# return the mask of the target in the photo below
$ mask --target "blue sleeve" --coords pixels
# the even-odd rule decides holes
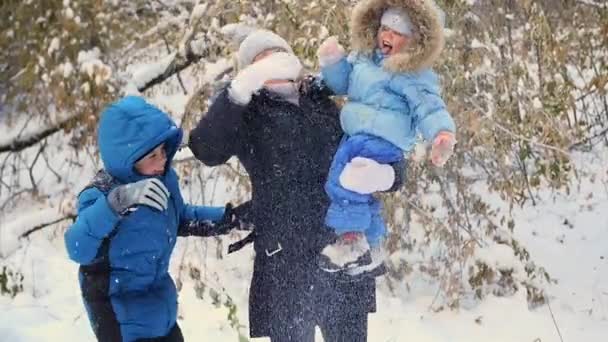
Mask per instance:
[[[221,235],[223,234],[222,229],[217,222],[222,220],[224,215],[225,207],[208,207],[200,206],[184,205],[183,213],[178,230],[178,236],[194,236],[205,237]]]
[[[421,74],[400,83],[397,87],[400,93],[404,95],[408,101],[411,112],[413,114],[418,130],[426,141],[432,141],[437,135],[441,131],[455,132],[456,128],[455,122],[447,110],[445,103],[441,97],[441,93],[436,75],[432,71],[428,70]]]
[[[177,201],[177,206],[179,213],[179,217],[178,235],[182,236],[195,235],[192,231],[195,227],[203,226],[207,227],[209,222],[215,222],[219,221],[223,218],[225,207],[196,206],[185,203],[181,194],[179,187],[179,177],[173,168],[170,169],[165,180],[167,186],[173,197],[175,197]]]
[[[98,253],[99,248],[104,240],[115,228],[120,220],[120,216],[115,213],[109,205],[104,194],[96,188],[91,188],[82,192],[78,198],[78,214],[75,222],[69,227],[64,236],[67,251],[69,258],[80,264],[89,264],[94,262]]]
[[[338,62],[328,66],[321,68],[321,73],[323,80],[328,87],[332,90],[334,94],[339,95],[346,95],[348,92],[349,81],[350,75],[352,71],[352,65],[345,56]]]
[[[225,207],[193,206],[195,205],[184,204],[182,211],[181,220],[185,222],[196,221],[208,221],[215,222],[219,221],[223,218]]]

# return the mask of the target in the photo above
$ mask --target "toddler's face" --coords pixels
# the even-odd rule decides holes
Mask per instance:
[[[401,52],[403,48],[407,45],[411,38],[398,32],[393,30],[386,26],[382,25],[378,31],[377,42],[378,47],[384,55],[390,56]]]
[[[167,158],[165,148],[165,144],[163,143],[157,147],[138,161],[135,165],[135,169],[142,175],[147,176],[159,176],[164,174]]]

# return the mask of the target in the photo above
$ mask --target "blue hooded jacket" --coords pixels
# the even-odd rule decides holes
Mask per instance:
[[[443,28],[438,9],[432,1],[401,1],[375,0],[358,2],[352,12],[351,21],[351,38],[353,53],[337,62],[323,67],[321,71],[324,81],[338,95],[348,95],[348,101],[342,109],[340,120],[343,129],[348,135],[367,134],[383,138],[406,152],[410,152],[415,143],[417,134],[421,133],[425,140],[432,141],[440,131],[455,132],[455,124],[442,99],[437,75],[431,70],[431,66],[437,59],[444,45]],[[387,8],[397,8],[409,14],[416,31],[420,28],[421,33],[411,37],[403,50],[386,57],[378,50],[376,38],[380,27],[380,20],[383,13]]]
[[[69,257],[81,265],[80,282],[90,320],[98,337],[110,335],[107,321],[114,321],[123,341],[133,341],[139,338],[166,336],[177,321],[177,291],[168,271],[170,257],[175,245],[177,236],[191,221],[218,221],[223,217],[224,208],[185,205],[179,189],[177,175],[170,165],[182,138],[182,132],[166,114],[138,97],[130,96],[110,105],[102,114],[99,125],[98,141],[101,157],[111,181],[102,186],[94,184],[81,192],[78,198],[78,215],[76,221],[65,233],[65,241]],[[125,217],[113,212],[105,197],[114,187],[144,179],[134,168],[135,162],[164,141],[167,154],[167,165],[165,174],[158,177],[170,192],[168,209],[163,213],[146,206],[139,206]],[[111,307],[109,319],[101,307],[107,304]]]
[[[380,245],[386,232],[386,226],[382,216],[382,204],[374,195],[357,193],[344,188],[339,179],[346,165],[356,156],[368,158],[383,164],[403,165],[403,152],[409,152],[415,144],[418,132],[428,141],[432,141],[440,131],[455,132],[455,124],[441,98],[437,75],[430,69],[443,47],[443,28],[438,9],[433,1],[362,0],[358,2],[353,9],[351,19],[351,41],[354,52],[349,56],[324,66],[321,71],[325,83],[338,95],[348,95],[348,101],[342,109],[340,116],[341,126],[346,135],[334,157],[325,188],[331,203],[324,222],[339,234],[350,231],[364,232],[370,245],[374,247]],[[381,53],[377,47],[377,39],[383,13],[389,8],[395,8],[408,14],[418,34],[411,35],[403,49],[387,56]]]
[[[342,109],[340,119],[343,130],[349,135],[364,133],[383,138],[407,152],[411,151],[416,141],[416,137],[419,131],[425,140],[432,141],[439,132],[444,131],[455,132],[455,123],[447,111],[444,102],[441,98],[438,79],[435,73],[429,69],[413,73],[403,73],[395,74],[382,68],[386,58],[376,50],[371,57],[355,53],[337,63],[322,68],[323,79],[336,94],[348,96],[348,101]]]

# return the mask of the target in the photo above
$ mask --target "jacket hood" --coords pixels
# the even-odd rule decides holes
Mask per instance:
[[[383,65],[385,69],[391,72],[414,72],[431,67],[438,58],[444,46],[444,36],[440,10],[433,0],[362,0],[354,7],[351,16],[351,45],[355,51],[366,54],[371,54],[377,47],[377,36],[380,25],[380,21],[384,11],[390,8],[398,8],[407,12],[416,30],[412,41],[400,52],[387,58]]]
[[[110,105],[102,112],[98,130],[98,144],[102,160],[107,172],[122,183],[128,183],[140,180],[146,177],[137,172],[134,167],[134,163],[154,148],[164,142],[167,155],[167,164],[165,172],[167,172],[181,142],[183,133],[175,124],[168,115],[156,107],[146,102],[143,98],[135,96],[128,96]]]

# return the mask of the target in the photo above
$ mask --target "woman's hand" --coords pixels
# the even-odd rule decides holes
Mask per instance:
[[[302,66],[299,60],[295,55],[283,52],[276,52],[248,66],[238,73],[231,83],[229,90],[230,97],[234,102],[242,105],[246,105],[250,102],[252,95],[258,91],[268,82],[276,82],[280,80],[289,81],[294,81],[299,77],[302,70]]]
[[[336,36],[333,36],[328,38],[322,43],[318,49],[317,54],[319,61],[320,66],[323,67],[331,65],[336,63],[341,60],[345,56],[345,52],[344,48],[340,45]]]

